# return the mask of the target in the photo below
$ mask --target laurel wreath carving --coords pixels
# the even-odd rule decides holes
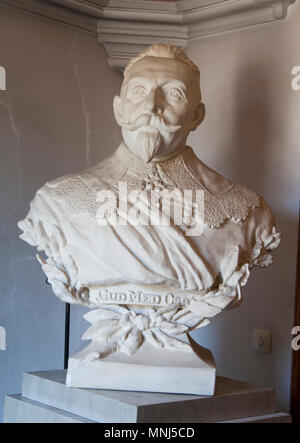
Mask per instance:
[[[159,308],[149,308],[141,310],[121,305],[106,305],[101,307],[91,300],[88,291],[78,289],[79,279],[79,272],[75,261],[70,255],[62,254],[66,244],[66,238],[57,225],[52,225],[51,236],[47,233],[41,220],[34,222],[28,218],[18,224],[23,231],[22,238],[40,251],[44,251],[48,258],[44,259],[39,254],[37,257],[51,285],[54,292],[62,301],[92,308],[84,317],[92,325],[84,334],[83,339],[106,343],[105,355],[99,353],[88,355],[88,359],[102,358],[108,354],[119,351],[131,355],[135,354],[145,341],[158,348],[190,350],[190,346],[183,340],[184,335],[193,329],[205,326],[210,323],[210,319],[228,308],[241,303],[241,294],[240,287],[246,284],[252,266],[266,266],[272,262],[270,251],[277,247],[280,241],[280,235],[274,227],[271,232],[266,230],[262,232],[261,238],[252,249],[249,257],[245,257],[244,263],[240,264],[240,251],[238,246],[234,247],[225,255],[220,267],[221,280],[204,295],[193,301],[186,307],[177,304]]]
[[[129,355],[135,354],[145,340],[155,347],[159,348],[178,349],[186,351],[190,351],[190,345],[184,342],[183,335],[203,321],[196,315],[191,313],[189,309],[181,309],[180,305],[175,304],[157,309],[147,308],[145,313],[138,312],[134,309],[118,305],[110,305],[99,309],[93,310],[83,316],[92,325],[82,337],[83,339],[109,343],[111,347],[111,352],[119,351]],[[102,358],[100,354],[94,358]],[[106,348],[105,356],[108,354]]]

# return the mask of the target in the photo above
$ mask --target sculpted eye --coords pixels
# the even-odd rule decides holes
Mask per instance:
[[[178,101],[176,102],[182,101],[184,100],[184,96],[182,92],[177,88],[168,88],[165,92],[166,97],[174,101]]]
[[[142,86],[136,86],[132,88],[130,92],[130,96],[135,99],[141,98],[145,96],[147,92],[145,88]]]

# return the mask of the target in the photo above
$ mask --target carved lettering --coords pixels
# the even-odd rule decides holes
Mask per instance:
[[[130,290],[129,293],[129,298],[128,303],[129,301],[133,304],[137,303],[136,304],[140,303],[141,292],[136,292],[132,290]]]
[[[114,287],[110,289],[90,288],[89,293],[90,301],[96,304],[113,304],[134,305],[157,306],[165,306],[177,303],[185,306],[189,305],[190,301],[194,299],[194,295],[184,295],[169,293],[163,294],[159,294],[148,292],[144,292],[140,290],[128,289],[124,289],[121,291],[116,291]],[[86,292],[88,288],[84,288]]]

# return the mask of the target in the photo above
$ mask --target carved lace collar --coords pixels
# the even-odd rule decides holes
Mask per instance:
[[[243,185],[235,184],[211,169],[198,159],[191,148],[187,147],[183,152],[172,158],[162,161],[151,162],[146,164],[139,158],[133,155],[126,146],[122,143],[112,156],[92,168],[77,174],[73,174],[62,179],[58,179],[48,184],[48,189],[65,199],[70,200],[70,204],[75,201],[77,202],[75,210],[84,209],[90,212],[96,211],[96,194],[100,189],[109,188],[116,189],[118,181],[127,181],[130,188],[139,189],[153,189],[157,187],[177,188],[181,190],[204,190],[204,223],[211,228],[219,228],[227,221],[242,222],[246,219],[250,211],[260,206],[260,197],[252,191]],[[80,201],[84,207],[80,209]]]

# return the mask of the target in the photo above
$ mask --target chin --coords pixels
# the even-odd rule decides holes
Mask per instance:
[[[141,158],[145,163],[149,163],[157,154],[161,148],[163,140],[159,131],[154,129],[151,131],[142,129],[138,131],[129,131],[125,129],[121,132],[123,132],[123,139],[129,150],[135,155]]]
[[[169,134],[157,133],[156,135],[147,129],[147,130],[130,131],[126,128],[122,128],[123,139],[126,145],[132,154],[141,158],[146,163],[150,163],[153,159],[158,160],[161,158],[168,157],[185,145],[185,140],[179,140],[175,133],[170,136]]]

